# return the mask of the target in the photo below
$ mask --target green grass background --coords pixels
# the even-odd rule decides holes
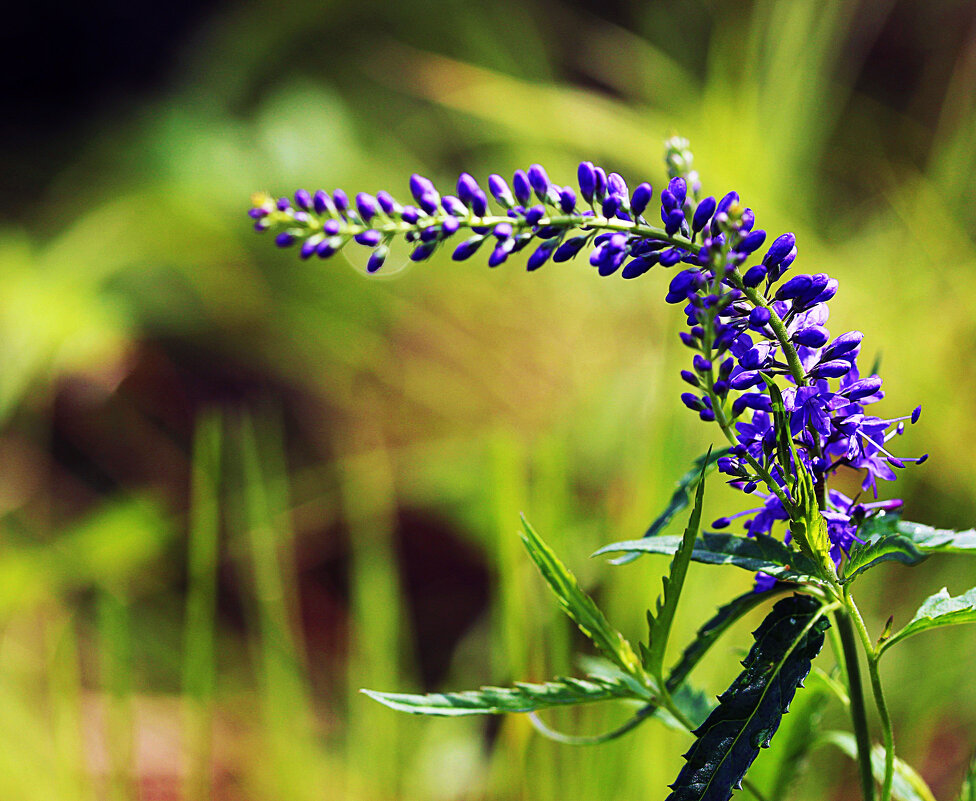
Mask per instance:
[[[889,416],[924,407],[897,450],[932,453],[928,465],[905,472],[897,490],[911,519],[954,528],[975,524],[976,320],[976,28],[965,3],[816,0],[626,4],[603,15],[556,2],[432,3],[227,3],[186,40],[163,92],[107,106],[28,208],[0,226],[0,799],[377,799],[663,799],[689,740],[653,722],[601,749],[573,749],[540,739],[524,719],[434,721],[397,716],[357,690],[459,689],[574,671],[583,644],[547,597],[515,535],[523,511],[631,639],[645,636],[643,613],[657,595],[665,562],[648,558],[618,569],[588,557],[601,544],[638,535],[668,499],[673,482],[716,436],[679,405],[680,313],[662,302],[667,276],[654,270],[639,281],[599,280],[585,263],[551,266],[527,276],[518,258],[498,270],[436,258],[373,280],[343,258],[303,263],[252,233],[244,213],[252,190],[286,194],[300,186],[403,193],[414,169],[448,186],[461,168],[482,177],[542,161],[556,181],[569,184],[582,157],[663,186],[662,140],[675,132],[690,138],[707,193],[737,189],[769,232],[796,231],[802,268],[839,278],[830,327],[865,331],[864,362],[881,356]],[[928,634],[889,654],[884,667],[900,755],[921,770],[941,800],[954,797],[976,738],[976,634],[963,628]],[[922,599],[946,584],[954,595],[976,584],[973,562],[946,556],[912,570],[886,565],[862,580],[858,598],[876,632],[889,614],[904,623]],[[750,578],[731,568],[692,567],[675,632],[679,642]],[[793,798],[856,798],[856,774],[838,753],[816,753]],[[715,694],[734,676],[756,615],[719,644],[694,679]],[[611,705],[550,713],[547,721],[592,734],[621,722],[627,710]],[[715,480],[705,496],[709,520],[743,503]],[[836,704],[826,713],[829,726],[846,724]]]

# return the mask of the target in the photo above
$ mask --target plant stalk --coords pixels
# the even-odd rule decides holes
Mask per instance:
[[[840,636],[848,682],[851,715],[857,747],[857,755],[864,801],[874,801],[875,789],[871,764],[871,746],[856,641],[850,611],[843,610],[834,616],[835,624]]]

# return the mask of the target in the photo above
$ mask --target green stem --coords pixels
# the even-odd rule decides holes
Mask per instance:
[[[850,612],[844,611],[834,616],[836,626],[840,635],[846,673],[848,678],[848,684],[851,714],[857,748],[857,756],[862,787],[863,801],[874,801],[875,791],[871,765],[871,746],[856,643]]]
[[[868,667],[872,690],[881,723],[885,754],[885,771],[882,786],[881,801],[890,801],[894,774],[894,740],[893,729],[880,677],[879,666],[879,654],[871,639],[861,615],[847,586],[844,590],[844,599],[868,660]]]

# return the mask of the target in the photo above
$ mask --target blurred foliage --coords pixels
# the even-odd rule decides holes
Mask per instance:
[[[795,230],[804,264],[840,278],[833,329],[861,328],[882,360],[891,415],[924,405],[902,448],[933,457],[899,483],[910,519],[953,527],[976,522],[973,465],[976,321],[976,20],[970,3],[819,0],[668,2],[594,9],[553,2],[309,3],[225,3],[183,44],[166,89],[100,108],[85,135],[0,228],[0,499],[4,544],[0,554],[0,798],[442,799],[469,798],[655,798],[678,772],[687,737],[651,724],[599,750],[572,750],[533,737],[527,720],[430,722],[401,718],[356,694],[360,686],[406,690],[463,687],[569,671],[579,639],[553,611],[517,540],[518,512],[525,511],[628,635],[638,636],[664,564],[647,559],[620,569],[586,559],[598,545],[638,535],[665,505],[676,481],[713,435],[676,403],[682,354],[660,274],[638,282],[598,281],[584,265],[563,265],[526,277],[513,265],[493,272],[440,257],[387,278],[365,280],[361,265],[298,261],[252,233],[243,212],[254,189],[404,187],[412,169],[449,182],[462,167],[480,176],[540,161],[565,182],[583,157],[662,185],[661,141],[674,131],[690,138],[707,188],[738,189],[770,231]],[[889,655],[886,672],[901,756],[919,768],[941,798],[955,794],[976,737],[976,686],[964,680],[976,640],[962,629],[930,634],[926,660],[907,647]],[[950,556],[911,571],[892,565],[865,579],[859,593],[875,628],[890,614],[903,623],[922,599],[945,583],[955,595],[972,585],[972,568]],[[742,575],[695,566],[687,579],[699,608],[678,610],[678,641],[748,583]],[[795,798],[848,797],[856,776],[838,754],[816,753]],[[752,617],[697,672],[713,693],[727,684]],[[623,721],[627,710],[581,708],[550,713],[560,728],[596,733]],[[705,514],[724,513],[735,496],[714,483]],[[832,728],[846,724],[836,704],[823,713]]]

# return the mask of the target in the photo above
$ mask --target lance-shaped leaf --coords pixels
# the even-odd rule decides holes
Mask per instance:
[[[666,682],[666,687],[670,692],[682,685],[690,672],[719,637],[739,619],[780,592],[788,589],[788,585],[777,584],[772,589],[762,592],[748,591],[719,608],[715,615],[700,627],[694,639],[685,649],[679,661],[672,669]]]
[[[479,690],[448,693],[414,694],[387,693],[368,690],[362,690],[366,695],[395,710],[422,715],[451,717],[482,714],[525,713],[558,706],[574,705],[617,698],[635,698],[634,689],[628,684],[591,677],[587,679],[561,678],[542,684],[518,683],[508,688],[484,687]]]
[[[644,667],[659,683],[663,683],[664,659],[667,642],[670,632],[700,526],[705,483],[703,468],[697,489],[695,503],[686,528],[670,565],[668,575],[663,578],[663,591],[656,604],[656,615],[648,611],[649,641],[647,648],[642,650]]]
[[[581,589],[576,578],[565,566],[523,516],[522,520],[524,532],[522,539],[528,552],[557,598],[564,611],[571,617],[580,629],[604,654],[627,674],[642,682],[646,679],[641,663],[629,642],[617,630],[612,627],[590,596]]]
[[[895,756],[892,789],[892,797],[898,801],[936,801],[935,797],[925,781],[910,765],[899,758]],[[847,732],[829,731],[821,735],[820,741],[833,744],[853,760],[857,759],[857,746],[854,736]],[[872,747],[871,760],[872,773],[879,784],[883,784],[885,773],[885,750],[881,745]]]
[[[871,538],[852,548],[844,570],[844,582],[850,581],[866,570],[888,561],[896,561],[909,566],[918,564],[926,559],[927,555],[921,551],[911,539],[897,534],[890,534]]]
[[[692,561],[715,565],[730,564],[752,572],[762,571],[783,580],[803,583],[825,583],[817,575],[816,567],[809,558],[780,541],[765,534],[747,538],[730,534],[706,532],[696,540],[691,557]],[[670,555],[676,553],[684,538],[673,536],[660,536],[654,538],[626,541],[607,545],[597,551],[594,555],[613,553],[658,554]]]
[[[670,522],[677,513],[688,507],[691,503],[692,494],[701,479],[713,472],[716,468],[718,459],[728,455],[731,449],[727,447],[716,451],[712,451],[694,460],[693,465],[678,481],[669,503],[663,511],[651,524],[643,536],[648,537],[658,536]],[[628,554],[613,560],[613,564],[626,564],[637,558],[637,554]]]
[[[820,651],[829,622],[822,614],[820,603],[809,596],[795,595],[778,602],[754,633],[755,642],[743,663],[744,670],[719,698],[719,704],[700,727],[695,730],[696,741],[685,756],[686,762],[674,784],[667,801],[727,801],[762,748],[767,746],[789,707],[797,688],[810,671],[811,661]]]
[[[976,588],[971,589],[961,596],[951,597],[945,587],[942,590],[926,599],[908,624],[881,644],[879,653],[908,637],[926,630],[934,628],[971,622],[976,622]]]

